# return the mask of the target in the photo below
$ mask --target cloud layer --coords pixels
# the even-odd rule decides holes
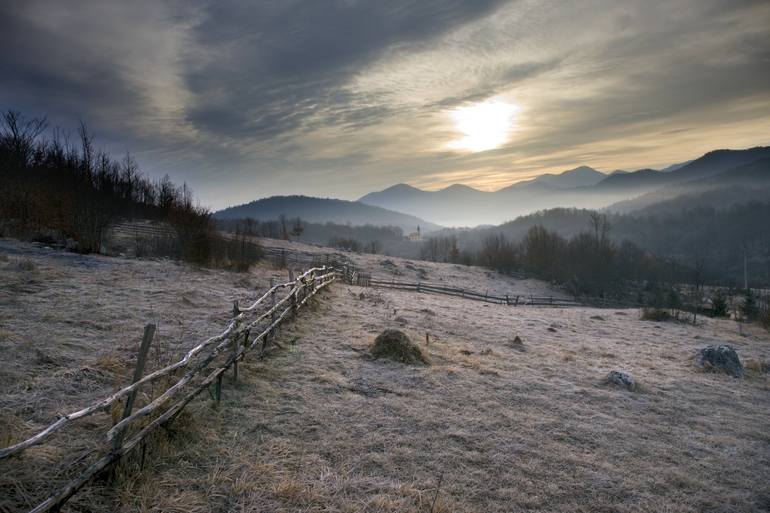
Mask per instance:
[[[69,127],[80,117],[88,122],[102,143],[115,151],[132,150],[148,172],[190,182],[206,204],[219,207],[278,193],[302,193],[350,198],[402,181],[434,189],[457,181],[491,190],[537,174],[586,163],[605,170],[663,165],[718,147],[742,147],[770,142],[770,3],[708,0],[640,1],[467,1],[460,0],[225,2],[140,1],[130,2],[29,0],[25,2],[0,1],[0,77],[0,107],[47,115],[55,122]],[[452,110],[496,98],[519,107],[508,143],[493,150],[474,153],[448,150],[448,143],[460,136],[452,122]]]

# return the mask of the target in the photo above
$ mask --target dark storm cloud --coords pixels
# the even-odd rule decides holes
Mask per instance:
[[[717,146],[757,144],[770,122],[770,5],[765,1],[703,0],[565,0],[561,1],[505,0],[274,1],[138,0],[129,2],[96,0],[0,0],[0,107],[51,116],[53,122],[73,126],[79,117],[88,122],[102,145],[135,151],[149,172],[191,181],[205,202],[219,206],[267,194],[307,192],[307,186],[324,195],[351,197],[401,181],[437,186],[456,177],[474,177],[473,186],[506,185],[522,174],[587,163],[607,168],[654,163],[697,156],[690,153]],[[447,111],[495,97],[520,106],[517,130],[505,146],[472,155],[446,149],[457,134]],[[682,150],[697,140],[699,149]]]
[[[223,2],[212,4],[206,11],[205,21],[196,30],[198,42],[207,48],[209,63],[186,77],[191,90],[200,97],[218,99],[193,109],[189,116],[196,126],[222,134],[235,135],[270,136],[296,128],[318,113],[337,121],[361,124],[383,113],[388,108],[359,106],[363,100],[339,89],[362,66],[395,45],[425,44],[447,30],[487,14],[501,2],[494,0],[469,2],[462,0],[403,0],[383,2],[338,1],[332,2]]]
[[[0,7],[0,41],[2,45],[0,53],[0,74],[2,81],[0,88],[0,101],[4,107],[36,111],[50,109],[54,115],[85,116],[101,107],[130,103],[140,103],[142,100],[119,75],[115,60],[118,55],[103,60],[98,54],[100,41],[80,41],[73,25],[69,30],[58,23],[67,24],[66,20],[45,19],[48,15],[43,4],[38,4],[36,9],[33,2],[26,6],[19,2],[1,2]]]

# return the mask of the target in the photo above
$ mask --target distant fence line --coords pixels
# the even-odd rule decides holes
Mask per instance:
[[[8,458],[41,443],[70,423],[104,410],[125,397],[126,403],[122,418],[108,430],[102,444],[94,450],[104,452],[101,458],[92,463],[77,477],[55,492],[30,511],[34,513],[56,510],[92,478],[133,449],[156,429],[176,417],[182,409],[200,393],[215,384],[215,393],[211,396],[219,403],[223,375],[230,368],[234,368],[234,379],[238,374],[238,363],[252,349],[259,346],[259,355],[263,356],[272,346],[280,346],[274,339],[276,328],[287,319],[298,312],[315,294],[335,280],[335,271],[327,267],[313,267],[289,282],[272,286],[250,306],[241,309],[234,303],[232,320],[223,332],[200,343],[188,351],[181,360],[141,377],[144,362],[154,333],[154,325],[147,326],[137,362],[133,382],[103,399],[70,414],[62,415],[54,422],[32,437],[0,450],[0,459]],[[139,388],[164,376],[172,377],[175,371],[188,367],[195,357],[206,354],[193,365],[172,385],[143,407],[132,412],[133,401]],[[122,438],[131,423],[153,414],[158,415],[125,443]],[[186,394],[164,410],[163,406],[187,386]],[[225,361],[212,370],[209,366],[219,355],[226,356]],[[278,301],[276,295],[286,288],[289,292]],[[251,337],[251,331],[260,331],[255,336]],[[192,382],[197,377],[203,377],[199,382]],[[267,309],[258,313],[268,305]]]
[[[378,279],[373,277],[364,277],[363,280],[359,279],[359,284],[367,286],[414,291],[419,293],[423,292],[453,296],[473,300],[497,304],[512,306],[582,306],[577,301],[549,296],[536,296],[529,294],[513,294],[497,295],[477,292],[469,289],[441,286],[425,282],[408,282]]]
[[[465,299],[510,306],[542,306],[565,307],[593,306],[600,307],[636,307],[640,305],[600,298],[567,299],[551,296],[537,296],[530,294],[512,292],[507,294],[497,294],[483,293],[472,289],[446,286],[423,281],[409,282],[373,276],[355,265],[346,255],[339,253],[318,253],[307,251],[288,250],[284,248],[263,247],[263,253],[272,260],[274,264],[280,267],[286,267],[290,264],[301,264],[310,263],[315,266],[324,265],[336,269],[345,283],[358,286],[383,288],[448,295]],[[525,278],[522,273],[518,272],[510,275],[519,279]]]

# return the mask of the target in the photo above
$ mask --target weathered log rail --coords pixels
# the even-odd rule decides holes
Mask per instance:
[[[290,264],[299,265],[310,264],[314,266],[323,265],[335,268],[338,272],[339,277],[349,284],[366,287],[377,287],[447,295],[495,304],[514,306],[590,307],[603,308],[637,308],[642,305],[637,302],[625,301],[620,299],[586,296],[571,298],[548,296],[537,296],[513,291],[507,294],[482,293],[472,289],[446,286],[424,281],[410,282],[372,275],[354,264],[347,256],[340,252],[324,253],[273,247],[262,247],[263,252],[276,264],[284,268]],[[527,278],[522,272],[508,272],[510,276],[519,279]]]
[[[537,296],[526,294],[512,294],[498,295],[486,293],[482,293],[464,288],[448,287],[425,282],[409,282],[381,279],[373,277],[364,277],[370,286],[377,287],[446,295],[472,300],[511,306],[539,306],[570,307],[583,306],[583,304],[577,301],[550,296]],[[360,278],[354,284],[359,284]]]
[[[42,443],[66,426],[78,420],[108,409],[123,398],[132,396],[142,386],[164,377],[177,380],[153,400],[133,413],[127,408],[123,418],[111,427],[95,450],[103,454],[80,474],[31,510],[35,513],[56,510],[91,479],[133,449],[159,427],[170,421],[196,396],[216,382],[216,400],[220,397],[222,377],[229,368],[237,368],[237,362],[257,347],[260,358],[273,346],[278,346],[273,337],[278,326],[295,314],[319,291],[336,279],[336,272],[330,267],[313,267],[289,282],[272,286],[260,297],[249,306],[241,308],[235,303],[232,318],[224,331],[197,344],[178,361],[148,374],[105,398],[74,412],[62,416],[32,437],[0,450],[0,460],[17,455],[29,448]],[[136,420],[152,415],[156,416],[137,433],[124,442],[122,437]],[[174,374],[182,368],[188,369],[179,378]],[[210,368],[220,355],[227,357],[220,361]],[[276,295],[288,289],[287,293],[277,300]],[[167,407],[168,403],[174,398],[178,399]]]

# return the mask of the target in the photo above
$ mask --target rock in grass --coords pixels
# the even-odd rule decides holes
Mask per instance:
[[[605,379],[605,384],[625,388],[629,390],[637,390],[637,385],[635,379],[631,375],[624,372],[612,370]]]
[[[374,358],[388,358],[398,362],[411,365],[418,364],[429,364],[428,360],[417,345],[410,340],[408,336],[399,330],[387,329],[380,334],[376,339],[371,349],[371,353]]]
[[[712,345],[704,348],[699,351],[696,356],[696,364],[703,369],[708,371],[725,373],[734,377],[739,378],[744,375],[744,369],[735,349],[728,345]]]

